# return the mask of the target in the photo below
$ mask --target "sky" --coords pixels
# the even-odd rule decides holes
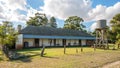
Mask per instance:
[[[70,16],[78,16],[84,19],[84,22],[81,23],[87,27],[85,28],[89,31],[93,31],[96,27],[96,21],[102,19],[106,19],[107,21],[107,25],[110,25],[110,21],[116,14],[120,13],[120,0],[0,0],[0,23],[2,23],[2,21],[9,21],[13,23],[15,27],[19,24],[23,26],[24,28],[26,25],[26,21],[30,20],[29,19],[29,17],[33,17],[36,12],[45,13],[47,15],[48,19],[53,16],[56,18],[58,27],[63,27],[64,23],[64,19],[65,20]]]

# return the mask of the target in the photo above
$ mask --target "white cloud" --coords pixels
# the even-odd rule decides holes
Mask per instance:
[[[97,7],[93,9],[88,13],[89,15],[89,20],[94,20],[94,21],[102,19],[106,19],[107,21],[107,25],[111,25],[109,23],[112,18],[117,14],[120,13],[120,2],[116,3],[115,5],[107,7],[105,6],[99,5],[95,6]],[[91,26],[91,30],[95,30],[96,27],[96,23],[93,23]]]
[[[85,21],[94,21],[102,19],[106,19],[109,20],[116,14],[120,12],[120,2],[119,2],[112,6],[107,7],[102,5],[98,5],[94,8],[92,8],[92,1],[90,0],[44,0],[44,6],[40,7],[47,15],[54,16],[57,18],[65,20],[67,17],[75,15],[82,17]]]
[[[95,22],[90,26],[90,30],[93,31],[95,30],[97,26],[97,22]]]
[[[26,7],[27,3],[26,5],[26,0],[0,0],[0,21],[2,21],[7,20],[13,22],[11,21],[22,22],[24,20],[25,22],[25,20],[21,18],[25,18],[25,15],[19,13],[19,10],[25,11],[28,9]]]
[[[97,5],[95,9],[94,7],[91,11],[89,11],[88,15],[89,13],[89,20],[96,20],[105,19],[109,21],[111,18],[112,20],[112,17],[118,13],[120,13],[120,2],[116,3],[115,5],[107,7],[102,5]]]
[[[10,10],[17,10],[15,9],[25,10],[26,7],[24,7],[28,4],[26,4],[26,0],[0,0],[0,3],[5,6],[3,7],[6,8]]]
[[[31,7],[27,10],[27,19],[28,21],[29,17],[32,17],[36,14],[34,13],[40,12],[38,13],[43,13],[45,12],[41,11],[35,9]]]
[[[81,17],[85,19],[86,19],[88,15],[87,14],[91,8],[91,4],[92,4],[91,0],[44,0],[44,6],[40,8],[42,9],[43,9],[43,10],[47,15],[54,16],[60,19],[64,19],[70,16],[76,15]]]
[[[46,14],[50,16],[54,16],[59,19],[65,20],[67,17],[75,15],[82,17],[84,20],[85,21],[96,21],[102,19],[106,19],[108,23],[107,23],[109,26],[109,22],[113,17],[115,15],[118,13],[120,13],[120,2],[118,2],[112,6],[107,7],[107,6],[102,5],[98,5],[94,8],[92,8],[92,0],[44,0],[44,6],[40,7]],[[92,23],[94,24],[90,26],[91,30],[94,30],[96,27],[96,23]]]
[[[98,5],[97,4],[96,8],[93,9],[89,11],[88,16],[89,14],[88,20],[95,20],[104,19],[105,18],[105,14],[106,6]]]
[[[107,7],[102,5],[98,5],[94,8],[92,8],[92,0],[44,0],[44,5],[42,6],[38,6],[43,10],[38,10],[33,8],[29,5],[28,5],[26,1],[28,0],[0,0],[0,21],[6,20],[10,21],[19,22],[24,22],[30,18],[28,17],[35,16],[33,15],[37,12],[44,13],[49,17],[50,16],[54,16],[59,19],[65,20],[67,17],[76,15],[81,17],[82,18],[86,21],[94,21],[102,19],[105,19],[109,21],[115,14],[120,13],[120,2],[117,3],[112,6]],[[96,29],[95,28],[95,22],[91,27],[92,30]],[[27,13],[23,14],[18,12],[20,12],[23,11]]]

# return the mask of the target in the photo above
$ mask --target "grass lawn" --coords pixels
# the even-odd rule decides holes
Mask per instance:
[[[19,60],[8,61],[6,60],[0,60],[0,68],[2,67],[3,68],[91,68],[95,67],[97,68],[109,63],[120,60],[120,52],[119,48],[118,50],[107,50],[97,49],[95,52],[93,48],[84,47],[83,50],[83,52],[81,52],[79,47],[71,47],[66,49],[66,54],[63,53],[64,49],[62,48],[47,48],[45,49],[45,53],[44,57],[40,57],[40,55],[41,49],[39,48],[27,49],[19,50],[16,52],[23,54],[27,56],[27,57],[19,59]],[[76,49],[78,49],[78,53],[76,53]]]

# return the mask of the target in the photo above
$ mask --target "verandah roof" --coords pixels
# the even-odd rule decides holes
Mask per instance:
[[[34,35],[23,35],[24,38],[38,38],[51,39],[83,39],[81,40],[87,39],[91,39],[92,40],[93,39],[94,41],[95,37],[86,37],[74,36],[46,36]]]

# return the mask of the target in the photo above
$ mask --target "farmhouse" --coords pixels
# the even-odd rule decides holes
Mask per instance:
[[[89,45],[87,46],[93,45],[93,40],[95,40],[95,37],[90,35],[90,34],[87,33],[83,31],[73,30],[67,29],[55,28],[44,26],[28,26],[23,29],[19,31],[19,33],[16,43],[16,49],[19,49],[31,47],[35,47],[50,46],[64,46],[62,45],[71,46],[80,46]]]

